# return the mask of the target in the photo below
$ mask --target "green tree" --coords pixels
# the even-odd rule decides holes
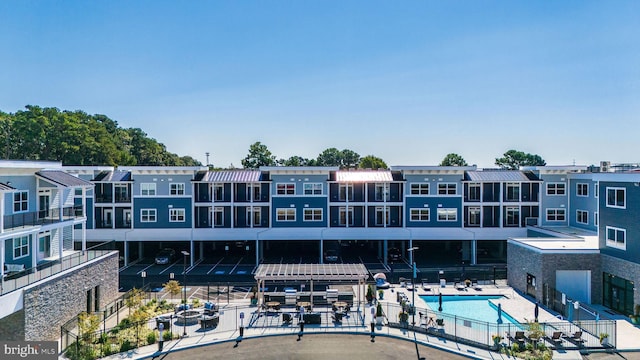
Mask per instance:
[[[244,159],[240,161],[244,168],[249,169],[257,169],[262,166],[276,166],[276,156],[272,154],[270,150],[268,150],[267,146],[258,141],[250,146],[248,155]]]
[[[287,159],[279,159],[277,163],[282,166],[314,166],[309,164],[315,163],[315,161],[299,156],[292,156]]]
[[[349,149],[339,150],[336,148],[329,148],[324,150],[321,154],[319,154],[316,160],[316,166],[337,166],[343,169],[346,168],[357,168],[360,161],[360,156],[355,152]]]
[[[455,153],[448,153],[442,161],[439,166],[468,166],[467,162],[459,155]]]
[[[361,168],[368,169],[388,169],[387,165],[382,159],[372,155],[368,155],[366,156],[361,158],[359,163],[359,167]]]
[[[523,166],[543,166],[547,164],[539,155],[535,155],[515,150],[509,150],[505,152],[502,158],[496,158],[495,164],[504,169],[516,170]]]
[[[174,280],[171,280],[164,284],[163,285],[163,289],[170,294],[171,298],[172,303],[173,301],[173,297],[176,295],[180,294],[181,290],[181,287],[178,281]]]

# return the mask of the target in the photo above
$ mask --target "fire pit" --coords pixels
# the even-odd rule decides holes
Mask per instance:
[[[183,310],[185,311],[180,311],[174,316],[176,320],[175,319],[175,324],[180,326],[187,325],[193,325],[197,324],[199,319],[203,315],[199,311],[193,310]]]

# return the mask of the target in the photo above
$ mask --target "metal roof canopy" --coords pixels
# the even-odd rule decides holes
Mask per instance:
[[[322,281],[325,280],[365,280],[369,277],[369,273],[363,264],[260,264],[255,273],[255,279],[259,281],[306,280]]]

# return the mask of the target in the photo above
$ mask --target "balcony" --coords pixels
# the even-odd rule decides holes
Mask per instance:
[[[4,216],[4,230],[8,230],[16,228],[49,224],[52,224],[75,219],[82,217],[83,212],[83,208],[80,204],[76,206],[64,207],[62,210],[62,216],[60,216],[60,209],[57,208],[53,209],[44,210],[37,212],[28,212],[17,214]]]

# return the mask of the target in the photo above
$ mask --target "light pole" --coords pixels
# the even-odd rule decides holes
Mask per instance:
[[[414,251],[418,249],[418,247],[412,247],[407,250],[407,251],[412,252],[412,261],[413,259],[412,268],[412,321],[412,326],[416,327],[415,326],[415,314],[416,310],[415,303],[415,292],[417,291],[415,282],[416,280],[417,275],[417,271],[415,259],[415,255]]]
[[[183,337],[187,337],[186,328],[186,312],[187,308],[186,277],[186,262],[187,256],[190,256],[189,252],[185,251],[181,251],[184,256],[184,261],[183,282],[184,295],[183,318]]]
[[[579,301],[575,300],[573,305],[574,305],[575,314],[576,318],[576,322],[579,322],[579,314],[580,306]]]

